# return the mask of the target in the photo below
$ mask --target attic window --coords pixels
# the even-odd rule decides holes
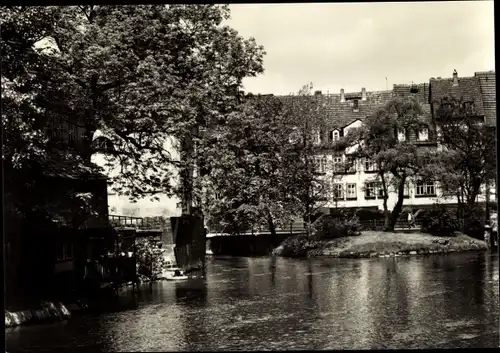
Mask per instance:
[[[428,141],[429,139],[429,133],[428,128],[424,127],[418,131],[418,141]]]
[[[474,106],[474,102],[472,101],[465,101],[467,102],[463,102],[463,108],[467,110],[473,110]]]
[[[353,111],[355,112],[359,112],[359,108],[358,101],[356,98],[354,101],[353,99]]]
[[[406,130],[403,128],[398,128],[397,131],[397,135],[398,141],[400,141],[401,142],[406,140]]]

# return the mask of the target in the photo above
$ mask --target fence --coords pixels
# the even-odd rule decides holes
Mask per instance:
[[[119,215],[109,215],[109,220],[111,225],[115,227],[125,227],[127,226],[139,228],[144,226],[144,221],[142,217],[123,216]]]
[[[210,229],[209,232],[214,235],[252,235],[269,234],[271,233],[269,229],[264,227],[256,227],[250,229],[238,231],[230,232],[223,232],[222,229]],[[283,227],[279,227],[275,229],[276,234],[301,234],[306,232],[304,225],[293,224]]]

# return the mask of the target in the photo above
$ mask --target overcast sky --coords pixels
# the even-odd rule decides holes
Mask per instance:
[[[259,45],[263,45],[267,53],[264,59],[265,74],[244,81],[244,90],[248,92],[282,94],[295,93],[306,83],[313,82],[314,89],[337,94],[342,87],[348,92],[360,91],[363,86],[369,91],[386,90],[386,76],[389,90],[394,83],[404,84],[428,82],[430,77],[450,77],[455,68],[460,76],[472,76],[475,71],[494,70],[494,1],[430,2],[408,3],[328,3],[290,4],[230,4],[231,18],[228,24],[245,37],[254,37]]]

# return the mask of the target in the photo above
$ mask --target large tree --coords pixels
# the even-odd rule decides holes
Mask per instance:
[[[436,107],[436,122],[438,126],[442,150],[434,163],[426,167],[425,173],[439,181],[442,190],[447,195],[456,197],[460,213],[465,210],[474,210],[483,188],[489,189],[495,181],[496,175],[496,149],[495,128],[485,124],[483,119],[479,116],[474,106],[460,99],[449,97],[444,97],[435,103]]]
[[[333,174],[333,165],[328,160],[323,140],[326,124],[326,116],[322,108],[322,101],[319,95],[312,94],[312,83],[302,87],[298,94],[283,97],[284,106],[285,123],[293,129],[290,142],[286,146],[284,153],[287,168],[286,172],[287,188],[287,193],[294,201],[297,211],[304,219],[307,233],[310,233],[311,224],[317,216],[321,208],[329,202],[332,195],[332,186],[334,179],[340,177]]]
[[[332,178],[328,164],[315,140],[320,132],[324,116],[320,113],[318,100],[310,94],[312,87],[308,84],[296,95],[284,97],[260,96],[247,96],[240,112],[232,114],[226,125],[217,131],[212,131],[213,143],[203,151],[201,163],[210,167],[205,188],[205,207],[212,216],[222,224],[226,225],[226,230],[241,231],[264,225],[274,235],[277,228],[294,218],[299,217],[303,218],[309,226],[319,208],[328,201]]]
[[[263,49],[252,39],[245,40],[229,27],[221,23],[230,16],[227,6],[209,5],[142,5],[133,6],[10,7],[2,9],[2,85],[7,86],[20,97],[10,101],[3,118],[7,133],[13,131],[12,138],[8,137],[4,162],[19,169],[21,157],[25,156],[31,161],[37,161],[40,153],[47,149],[44,131],[46,119],[56,117],[82,125],[86,130],[81,150],[71,156],[64,151],[64,158],[75,161],[77,165],[88,162],[95,150],[91,140],[98,129],[114,148],[98,151],[106,154],[107,167],[118,168],[121,172],[109,177],[117,191],[136,199],[156,190],[170,194],[175,191],[171,185],[171,165],[188,170],[191,162],[188,154],[179,164],[165,147],[165,138],[170,135],[182,142],[193,138],[198,145],[204,141],[193,137],[194,127],[223,123],[236,104],[231,98],[230,90],[240,85],[243,78],[262,72]],[[8,128],[8,124],[21,126],[27,130],[21,134]]]
[[[363,121],[363,126],[352,130],[337,144],[337,148],[342,151],[350,150],[350,155],[359,160],[372,162],[376,168],[375,181],[380,183],[385,217],[385,229],[389,231],[393,230],[401,213],[404,199],[405,188],[410,180],[415,181],[420,175],[421,168],[432,155],[432,151],[420,148],[408,139],[411,131],[417,132],[425,127],[431,130],[422,108],[415,99],[396,99],[392,100]],[[387,201],[393,189],[397,195],[397,202],[390,212]],[[397,137],[401,133],[404,139]]]
[[[171,182],[173,169],[190,170],[193,151],[183,147],[181,162],[175,159],[165,142],[168,137],[202,146],[205,140],[193,137],[194,127],[223,124],[238,103],[231,98],[231,90],[240,85],[243,78],[262,72],[263,49],[252,39],[244,39],[222,22],[229,17],[228,7],[216,5],[170,5],[102,6],[87,5],[62,7],[2,7],[0,11],[3,151],[2,157],[6,194],[4,199],[9,218],[9,241],[17,242],[26,237],[25,245],[9,250],[25,266],[27,278],[13,273],[18,265],[9,266],[9,273],[36,288],[51,271],[37,273],[42,263],[27,253],[31,249],[47,263],[54,248],[50,245],[51,236],[35,236],[35,231],[53,226],[53,220],[62,214],[68,215],[68,224],[78,229],[92,211],[88,207],[88,194],[80,194],[76,188],[61,184],[61,180],[77,181],[101,170],[90,159],[98,151],[105,156],[107,167],[119,172],[110,174],[109,179],[115,190],[135,200],[155,192],[185,194],[185,186],[176,191]],[[56,127],[55,135],[61,135],[61,128],[75,125],[86,132],[74,149],[54,138],[50,128]],[[92,141],[98,130],[106,140],[108,148],[100,149]],[[15,230],[14,222],[32,229]],[[47,246],[40,251],[36,244]]]
[[[216,136],[212,136],[214,144],[204,149],[200,163],[204,172],[204,205],[211,222],[218,222],[228,231],[238,232],[265,226],[272,234],[276,234],[276,228],[280,226],[293,215],[292,200],[288,197],[286,175],[288,170],[284,153],[292,128],[284,123],[282,109],[282,102],[275,97],[263,96],[247,96],[238,114],[233,114],[227,124],[218,130]]]

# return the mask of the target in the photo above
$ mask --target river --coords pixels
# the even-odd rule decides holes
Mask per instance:
[[[65,322],[6,329],[6,346],[8,352],[49,352],[211,350],[283,350],[306,349],[351,349],[499,347],[499,261],[496,255],[485,253],[469,253],[406,258],[348,259],[327,258],[304,260],[265,257],[253,258],[208,258],[205,278],[192,279],[184,282],[160,282],[144,286],[134,307],[124,310],[93,315],[86,314]],[[124,291],[119,298],[124,302],[133,297]]]

